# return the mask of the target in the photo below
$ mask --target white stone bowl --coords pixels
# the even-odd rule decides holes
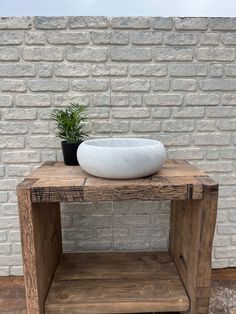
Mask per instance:
[[[99,177],[111,179],[127,179],[143,177],[150,175],[156,172],[161,168],[167,157],[166,151],[164,145],[160,142],[155,140],[134,138],[106,138],[102,139],[95,139],[84,141],[78,148],[77,153],[77,157],[80,165],[83,170],[92,175]]]

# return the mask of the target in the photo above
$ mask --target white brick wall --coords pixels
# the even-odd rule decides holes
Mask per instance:
[[[69,102],[80,102],[88,106],[89,122],[86,126],[92,137],[117,136],[137,136],[159,139],[165,144],[170,158],[186,158],[207,172],[220,183],[220,195],[218,219],[214,243],[213,267],[236,266],[236,147],[236,64],[235,60],[236,32],[236,18],[202,18],[118,17],[114,18],[98,17],[15,17],[0,19],[0,227],[0,275],[22,274],[19,227],[15,186],[34,168],[46,160],[61,160],[60,142],[55,136],[50,114],[53,108],[66,106]],[[66,251],[115,250],[137,250],[166,249],[168,240],[169,202],[156,203],[150,202],[95,203],[62,205],[62,215],[64,246]]]

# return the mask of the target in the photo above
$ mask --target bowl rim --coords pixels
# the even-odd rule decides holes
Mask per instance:
[[[160,141],[152,139],[141,138],[129,137],[125,138],[127,137],[122,138],[120,137],[110,137],[108,138],[98,138],[86,140],[80,145],[87,146],[100,149],[98,148],[106,149],[104,148],[115,149],[129,149],[142,148],[146,148],[155,146],[160,145],[160,144],[164,146]],[[118,141],[130,141],[137,142],[137,145],[133,146],[125,146],[119,145],[121,146],[100,145],[93,145],[93,141],[95,144],[95,142]],[[146,145],[143,145],[142,142],[146,142]],[[139,140],[141,143],[138,143]]]

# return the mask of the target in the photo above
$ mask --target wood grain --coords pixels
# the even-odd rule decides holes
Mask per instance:
[[[30,194],[32,202],[70,202],[91,201],[93,202],[111,200],[117,201],[138,199],[141,200],[167,200],[203,199],[203,185],[206,180],[210,180],[204,172],[194,167],[185,161],[181,160],[167,160],[159,172],[151,176],[139,179],[123,180],[109,180],[95,177],[90,175],[85,172],[78,166],[65,166],[62,162],[46,163],[34,171],[30,176],[26,178],[27,183],[31,181]],[[213,187],[216,185],[214,181],[210,181]]]
[[[170,250],[185,287],[191,300],[191,305],[190,310],[186,313],[193,314],[207,314],[208,312],[210,294],[211,274],[211,259],[212,245],[216,219],[218,193],[216,184],[204,179],[203,194],[204,192],[204,196],[202,200],[172,201],[171,206],[170,246]]]
[[[26,300],[28,313],[44,313],[44,302],[60,256],[62,251],[61,236],[60,211],[59,203],[31,203],[29,186],[33,183],[29,181],[27,186],[26,182],[19,186],[17,191],[20,220],[20,225],[22,244],[22,248],[24,272],[26,292]]]
[[[64,254],[61,259],[45,304],[47,314],[56,313],[130,313],[160,311],[181,311],[189,309],[189,300],[172,259],[168,252],[161,252],[157,253],[94,253]]]

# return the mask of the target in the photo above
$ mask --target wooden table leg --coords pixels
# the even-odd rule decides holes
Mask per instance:
[[[23,262],[25,282],[27,306],[27,314],[44,314],[44,304],[46,296],[60,256],[62,252],[61,230],[60,213],[60,203],[32,203],[30,195],[30,181],[24,181],[17,190],[21,233]]]
[[[213,186],[204,186],[204,198],[201,200],[172,201],[171,206],[170,244],[169,248],[190,299],[190,310],[183,313],[196,314],[207,314],[208,312],[211,277],[211,261],[212,245],[216,220],[218,189],[217,185]]]

